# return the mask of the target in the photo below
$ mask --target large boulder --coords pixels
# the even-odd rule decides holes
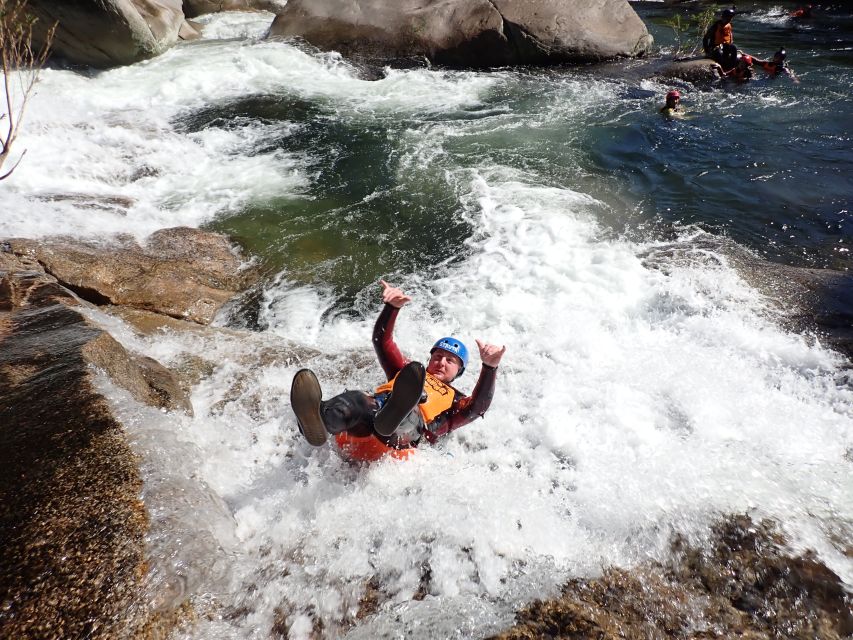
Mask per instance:
[[[249,269],[226,236],[187,227],[158,230],[141,246],[130,236],[117,236],[106,241],[97,242],[60,238],[51,238],[40,240],[10,239],[5,242],[12,253],[34,259],[62,284],[86,300],[98,304],[126,305],[208,325],[223,304],[250,284],[255,272]]]
[[[54,23],[58,23],[52,49],[54,54],[63,57],[72,63],[103,68],[129,64],[158,55],[175,44],[183,27],[187,35],[181,0],[64,0],[60,3],[53,0],[29,0],[28,9],[38,19],[33,37],[38,44],[43,41],[45,29]]]
[[[189,408],[188,401],[167,371],[154,361],[132,355],[79,311],[85,304],[42,270],[36,261],[0,251],[0,491],[0,638],[94,638],[140,637],[139,631],[156,625],[142,605],[146,570],[145,543],[149,517],[139,495],[142,488],[137,459],[121,426],[98,389],[97,372],[106,371],[114,382],[140,401],[164,408]]]
[[[421,57],[433,63],[452,67],[479,68],[519,64],[543,64],[596,61],[623,56],[641,56],[653,42],[643,22],[625,0],[605,0],[593,3],[574,0],[400,0],[290,0],[270,27],[269,36],[298,37],[323,50],[336,50],[347,56],[382,63]]]

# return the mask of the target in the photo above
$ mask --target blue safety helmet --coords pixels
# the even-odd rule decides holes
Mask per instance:
[[[462,374],[467,366],[469,357],[467,348],[461,341],[453,337],[444,337],[437,341],[430,350],[430,355],[437,349],[441,349],[453,354],[460,358],[462,365],[457,375],[458,376]]]

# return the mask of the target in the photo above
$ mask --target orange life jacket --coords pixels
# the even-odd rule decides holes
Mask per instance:
[[[405,460],[417,450],[413,448],[397,449],[387,445],[373,435],[361,437],[355,436],[345,431],[335,435],[336,444],[349,459],[365,462],[377,461],[386,455],[396,459]]]
[[[456,393],[455,389],[427,372],[425,377],[424,390],[427,396],[426,401],[419,404],[418,408],[426,425],[431,423],[437,416],[451,407]],[[377,388],[375,392],[377,394],[388,392],[392,390],[396,377],[395,377]]]
[[[732,26],[730,22],[727,24],[718,24],[714,34],[714,40],[713,45],[716,46],[724,44],[733,44]]]
[[[415,447],[397,449],[389,446],[373,435],[358,437],[345,431],[335,435],[336,443],[347,457],[354,460],[366,462],[372,462],[380,459],[386,455],[396,459],[404,460],[415,453]],[[425,379],[424,387],[427,397],[426,401],[417,405],[425,424],[431,423],[437,416],[451,407],[456,394],[455,389],[427,372]],[[391,392],[396,377],[377,387],[375,394]]]

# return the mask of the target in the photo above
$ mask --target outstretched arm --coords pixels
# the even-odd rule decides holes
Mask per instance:
[[[493,397],[498,364],[506,350],[505,346],[500,347],[476,340],[483,365],[475,389],[470,396],[461,396],[446,413],[440,416],[428,426],[423,435],[428,442],[434,443],[441,437],[471,422],[477,418],[483,416],[490,406]]]
[[[380,363],[389,380],[394,377],[407,362],[394,341],[392,336],[394,326],[399,309],[412,299],[403,293],[400,289],[393,287],[383,280],[379,280],[383,290],[383,300],[385,304],[374,326],[372,341]]]

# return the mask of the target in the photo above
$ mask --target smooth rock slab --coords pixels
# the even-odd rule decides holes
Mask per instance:
[[[651,46],[652,40],[643,22],[625,0],[604,0],[592,3],[578,0],[400,0],[393,2],[382,0],[290,0],[270,28],[269,36],[298,37],[323,50],[336,50],[347,56],[378,62],[389,62],[420,57],[448,67],[479,68],[515,65],[597,61],[616,57],[642,55]]]
[[[33,263],[0,252],[0,547],[0,638],[106,638],[129,637],[145,622],[139,604],[145,572],[144,539],[149,520],[140,498],[141,484],[136,458],[104,398],[94,388],[95,363],[129,359],[127,353],[75,309],[79,301]]]
[[[62,284],[90,302],[97,304],[126,305],[208,325],[223,304],[249,284],[254,276],[230,241],[224,235],[188,228],[174,228],[157,231],[141,247],[130,236],[117,236],[102,242],[84,241],[67,238],[50,238],[42,240],[10,239],[5,242],[12,253],[35,260]]]
[[[657,72],[658,77],[666,79],[678,79],[700,85],[709,84],[721,78],[718,70],[720,65],[711,59],[698,57],[685,60],[674,60],[666,64],[664,68]]]

